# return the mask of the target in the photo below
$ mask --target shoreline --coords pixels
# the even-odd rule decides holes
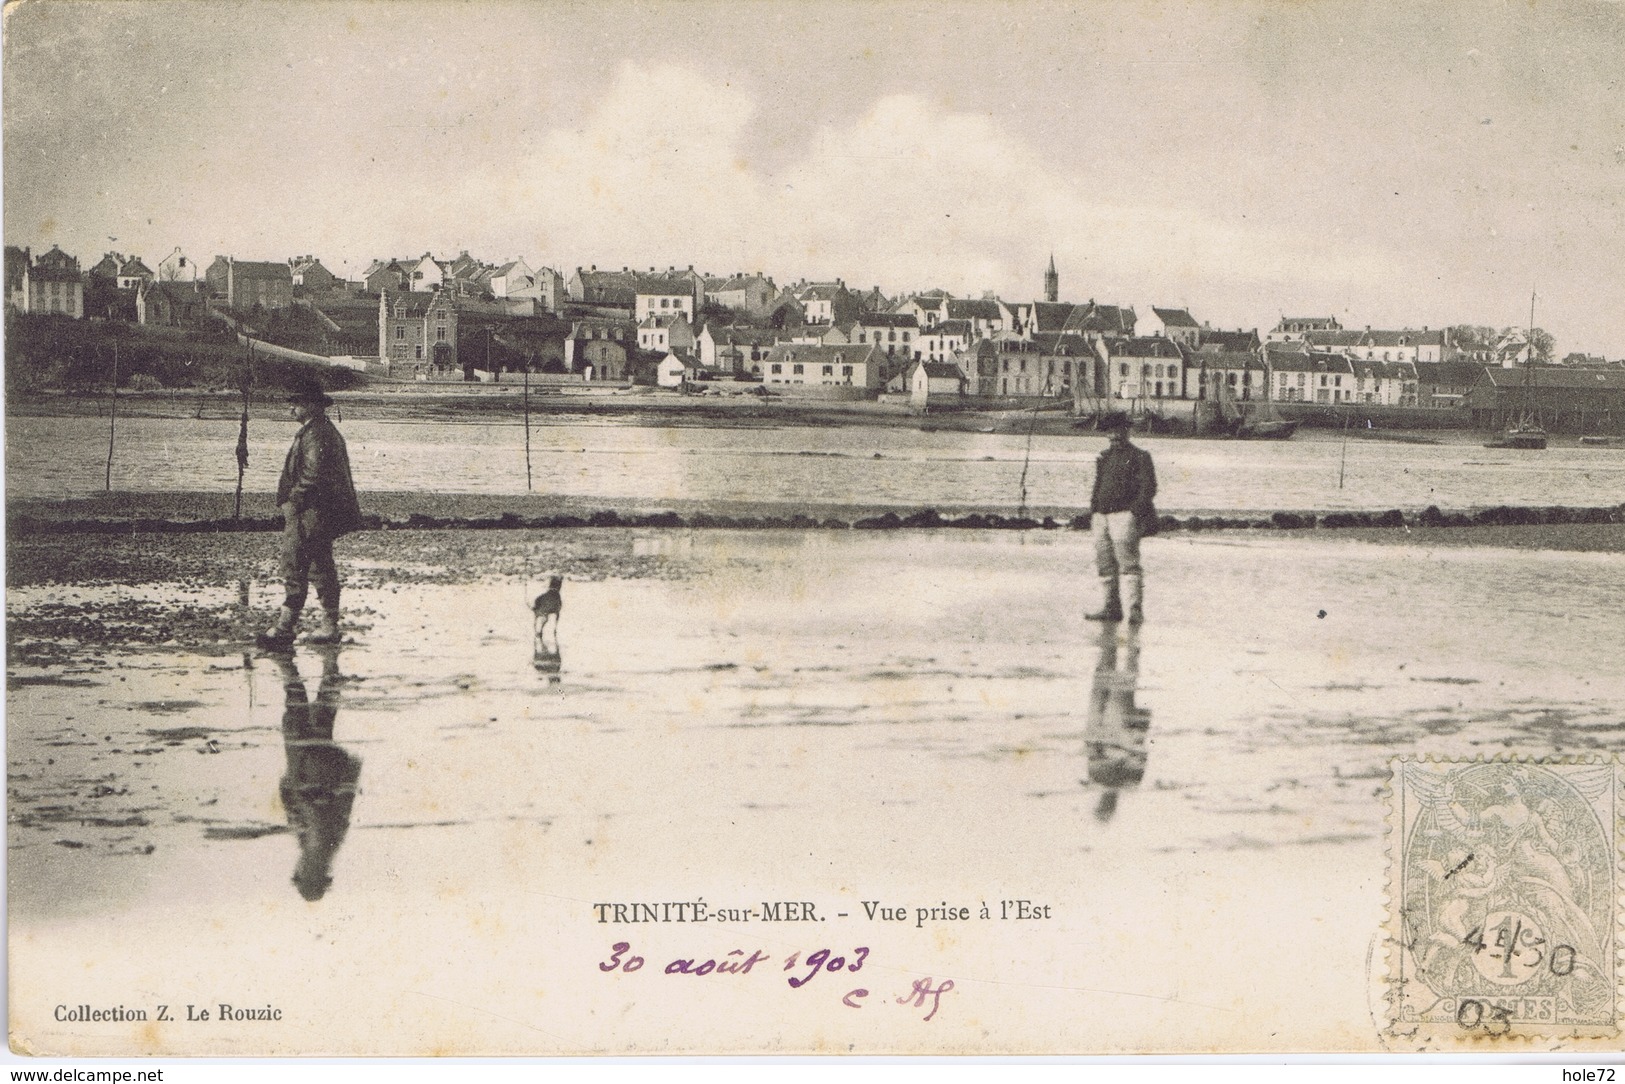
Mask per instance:
[[[587,528],[797,530],[1084,530],[1089,526],[1087,509],[1037,506],[1024,510],[946,505],[913,509],[862,503],[796,504],[769,502],[664,501],[529,495],[386,492],[363,494],[364,532],[438,531],[571,530]],[[1365,512],[1291,510],[1221,514],[1160,515],[1158,534],[1264,532],[1411,541],[1421,534],[1442,544],[1480,544],[1625,551],[1625,504],[1604,507],[1500,506],[1479,509]],[[127,534],[251,534],[281,530],[268,493],[245,493],[242,518],[235,518],[230,494],[170,492],[122,492],[61,500],[18,498],[6,502],[7,535],[14,542],[33,537]]]

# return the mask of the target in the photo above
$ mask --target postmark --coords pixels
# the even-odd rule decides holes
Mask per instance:
[[[1446,1043],[1502,1038],[1612,1037],[1618,1034],[1619,763],[1611,759],[1397,760],[1393,764],[1388,902],[1390,1034],[1399,1038]]]

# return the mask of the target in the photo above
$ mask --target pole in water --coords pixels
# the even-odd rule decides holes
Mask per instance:
[[[1340,459],[1339,486],[1340,490],[1344,488],[1344,482],[1346,462],[1346,454],[1348,438],[1348,431],[1349,415],[1345,413],[1345,421],[1343,429],[1343,439]]]
[[[529,385],[530,360],[533,360],[534,354],[531,359],[527,359],[525,367],[523,400],[524,408],[525,456],[527,483],[527,493],[532,490],[529,399],[528,393]]]
[[[110,492],[111,488],[111,469],[113,461],[116,423],[116,414],[118,383],[118,345],[115,340],[113,347],[112,382],[109,421],[109,442],[106,466],[105,489]]]
[[[243,376],[241,382],[241,392],[242,402],[239,433],[236,451],[238,470],[233,519],[240,520],[244,476],[248,460],[248,422],[252,368],[252,347],[248,346]]]

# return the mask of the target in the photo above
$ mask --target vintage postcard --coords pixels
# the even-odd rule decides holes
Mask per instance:
[[[1618,1053],[1625,601],[1624,6],[1616,3],[928,2],[19,2],[4,9],[7,916],[9,1048],[30,1057]]]

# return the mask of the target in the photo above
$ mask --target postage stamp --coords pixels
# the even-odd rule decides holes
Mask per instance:
[[[1619,893],[1619,765],[1611,759],[1397,760],[1393,765],[1388,904],[1390,1032],[1397,1037],[1444,1041],[1508,1037],[1610,1037],[1618,1034],[1617,902]]]

